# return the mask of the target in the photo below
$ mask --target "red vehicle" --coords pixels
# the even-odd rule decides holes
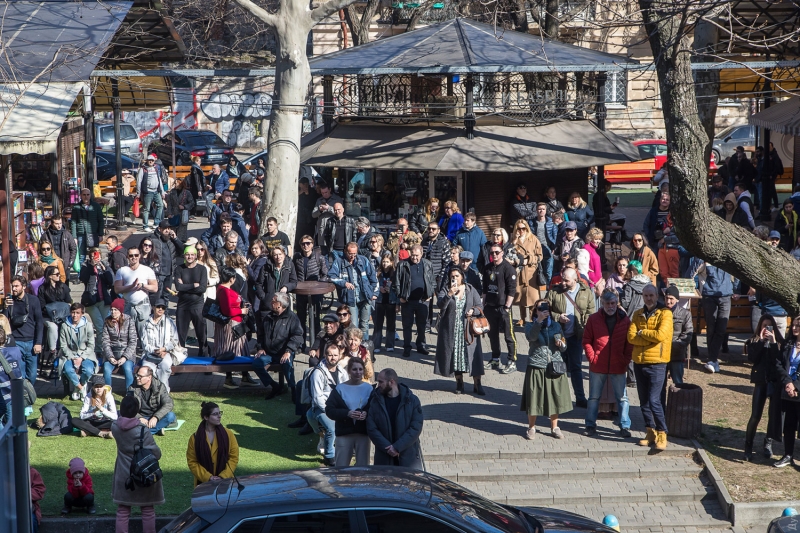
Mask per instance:
[[[631,142],[637,148],[642,159],[641,161],[611,165],[605,165],[605,179],[612,183],[650,183],[653,177],[667,160],[667,144],[665,139],[644,139]],[[716,166],[712,151],[712,157],[709,167],[710,172],[716,172]]]

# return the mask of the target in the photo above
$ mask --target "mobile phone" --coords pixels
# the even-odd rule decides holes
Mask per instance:
[[[771,333],[773,332],[773,326],[766,326],[765,329]]]
[[[621,197],[617,196],[615,198],[615,204],[619,204],[620,202],[620,198]]]
[[[451,287],[456,287],[457,285],[457,280],[454,278],[452,278],[451,281]]]

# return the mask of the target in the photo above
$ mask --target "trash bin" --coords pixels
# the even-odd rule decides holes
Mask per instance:
[[[702,388],[694,384],[685,383],[669,385],[666,409],[666,420],[669,436],[682,438],[693,438],[700,434],[702,427],[703,397]]]

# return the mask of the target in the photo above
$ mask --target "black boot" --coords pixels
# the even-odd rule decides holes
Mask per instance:
[[[747,462],[752,462],[753,456],[753,444],[752,442],[748,443],[746,441],[744,449],[744,460]]]
[[[773,439],[765,437],[764,444],[763,452],[763,456],[766,458],[771,458],[773,454],[772,446],[773,442]],[[751,451],[752,449],[752,444],[751,446]]]
[[[483,388],[482,387],[480,378],[476,377],[474,379],[474,387],[473,392],[477,395],[481,396],[485,396],[486,394]]]
[[[301,435],[307,435],[313,433],[313,430],[311,426],[307,423],[306,423],[301,430],[300,430],[298,434]]]
[[[462,394],[464,391],[464,387],[463,378],[456,377],[456,389],[455,393],[458,394]]]

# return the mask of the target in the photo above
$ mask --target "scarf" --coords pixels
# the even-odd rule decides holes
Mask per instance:
[[[782,208],[781,215],[786,223],[787,227],[792,238],[791,241],[793,245],[797,243],[797,226],[798,216],[796,212],[792,211],[792,221],[789,221],[786,216],[786,212]]]
[[[205,421],[199,424],[195,437],[195,452],[198,463],[214,476],[218,476],[226,468],[229,457],[229,451],[230,445],[227,433],[221,424],[215,427],[215,437],[218,446],[217,455],[216,468],[213,467],[210,447],[206,438]]]
[[[40,255],[41,260],[49,265],[51,265],[56,262],[56,257],[51,253],[52,254],[48,256]]]

